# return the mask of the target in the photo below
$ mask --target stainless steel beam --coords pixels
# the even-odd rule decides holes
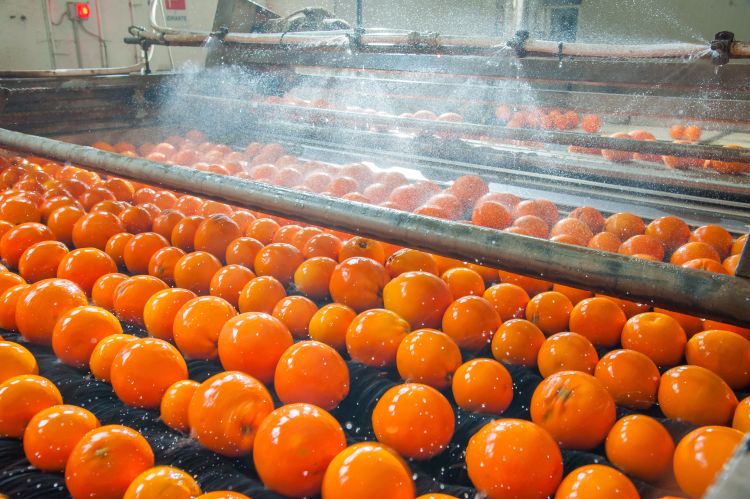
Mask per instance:
[[[99,171],[165,187],[311,223],[343,230],[448,256],[538,277],[631,299],[649,302],[671,309],[750,327],[750,280],[683,268],[659,262],[652,262],[488,229],[300,192],[255,182],[132,158],[41,137],[0,129],[0,146],[62,161],[69,161]]]

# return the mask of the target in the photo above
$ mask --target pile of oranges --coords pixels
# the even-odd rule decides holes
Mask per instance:
[[[71,497],[164,497],[243,498],[234,491],[204,491],[194,476],[175,466],[156,466],[153,444],[133,428],[113,423],[110,413],[68,404],[31,351],[51,351],[60,362],[107,383],[121,403],[159,415],[162,424],[221,456],[246,460],[267,489],[286,497],[361,498],[415,498],[418,492],[412,470],[423,470],[446,455],[459,456],[450,466],[467,470],[462,482],[493,499],[511,497],[639,497],[639,490],[663,490],[698,498],[713,481],[750,426],[750,401],[737,396],[750,386],[750,330],[375,241],[135,183],[35,157],[1,159],[0,232],[0,327],[9,341],[0,341],[0,436],[21,439],[28,462],[38,470],[62,474]],[[646,223],[631,213],[605,217],[594,208],[579,208],[560,221],[556,205],[544,200],[521,200],[507,193],[490,193],[482,179],[462,176],[445,189],[430,182],[410,183],[398,172],[299,161],[277,145],[252,144],[242,153],[207,141],[198,131],[155,145],[97,144],[104,148],[210,171],[448,218],[519,233],[715,271],[745,244],[716,225],[693,229],[672,216]],[[359,434],[342,408],[354,397],[366,397],[357,374],[361,368],[376,374],[383,388],[362,405],[368,426]],[[593,464],[570,468],[571,451],[598,454]],[[438,485],[420,487],[421,499],[451,499]],[[217,373],[198,380],[190,368],[196,361],[211,364]],[[464,437],[466,415],[476,415],[483,424]],[[519,390],[519,373],[534,381],[529,394]],[[667,429],[678,420],[689,430],[678,436]]]

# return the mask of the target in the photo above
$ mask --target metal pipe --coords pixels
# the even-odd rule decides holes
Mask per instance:
[[[750,280],[678,267],[670,264],[634,259],[626,256],[507,233],[489,229],[301,192],[256,182],[133,158],[41,137],[0,129],[0,146],[60,161],[69,161],[98,171],[164,187],[306,222],[339,229],[452,257],[484,264],[633,300],[647,301],[666,308],[750,327],[750,316],[747,312],[750,301]]]
[[[48,47],[50,59],[50,65],[53,70],[57,68],[56,59],[56,49],[53,35],[52,31],[52,27],[49,15],[49,0],[40,0],[42,3],[42,10],[44,18],[45,28],[46,33],[48,41],[47,45]]]
[[[681,144],[659,141],[642,141],[571,132],[565,132],[541,130],[517,129],[461,122],[436,121],[392,116],[385,116],[344,111],[277,104],[249,103],[245,101],[194,94],[187,94],[183,96],[192,101],[204,101],[216,106],[231,106],[232,111],[240,108],[250,111],[262,111],[274,120],[283,117],[304,116],[316,119],[320,126],[327,122],[332,123],[355,123],[363,126],[379,125],[391,128],[408,129],[418,129],[431,132],[449,132],[453,136],[465,134],[520,141],[541,142],[601,149],[607,149],[658,155],[741,162],[750,162],[750,149],[738,149],[702,144]]]
[[[358,32],[362,32],[364,28],[363,21],[363,8],[364,10],[363,0],[356,0],[356,29]]]

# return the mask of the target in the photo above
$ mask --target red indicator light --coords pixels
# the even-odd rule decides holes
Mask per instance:
[[[76,3],[76,12],[78,19],[85,20],[89,19],[91,11],[89,5],[86,3]]]

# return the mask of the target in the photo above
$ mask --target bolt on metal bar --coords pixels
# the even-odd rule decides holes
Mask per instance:
[[[301,192],[256,182],[133,158],[46,138],[0,129],[0,147],[76,164],[102,172],[168,188],[310,223],[342,230],[447,256],[633,300],[648,302],[673,310],[750,327],[750,280],[678,267],[673,265],[636,259],[625,256],[464,224]]]

